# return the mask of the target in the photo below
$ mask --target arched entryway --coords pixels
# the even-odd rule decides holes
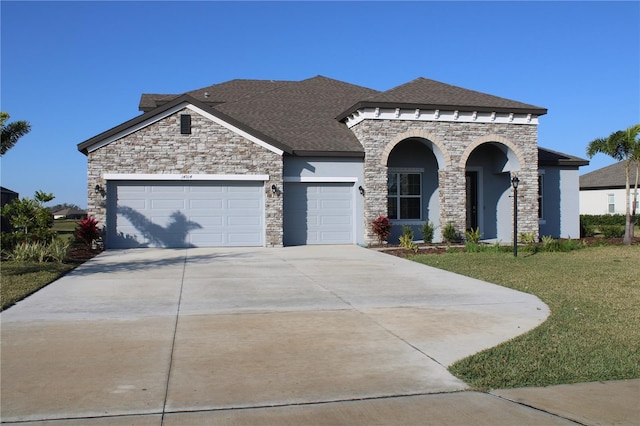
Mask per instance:
[[[422,239],[422,227],[427,220],[439,228],[440,224],[439,177],[439,165],[438,156],[441,152],[432,142],[426,139],[417,137],[410,137],[395,144],[389,153],[386,164],[388,175],[388,192],[387,197],[388,215],[393,225],[389,241],[395,244],[402,233],[402,226],[412,227],[416,241]],[[439,240],[439,233],[436,232],[434,240]]]
[[[465,192],[466,230],[479,229],[483,240],[496,241],[510,241],[512,237],[512,199],[511,178],[514,173],[521,169],[521,156],[509,146],[501,142],[493,141],[482,142],[477,144],[465,154]]]

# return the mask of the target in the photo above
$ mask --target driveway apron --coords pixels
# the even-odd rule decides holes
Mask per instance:
[[[547,306],[534,296],[478,281],[356,246],[305,246],[285,248],[189,249],[142,249],[104,252],[66,276],[2,313],[1,418],[3,422],[108,418],[125,422],[135,414],[138,424],[155,424],[167,416],[206,411],[332,403],[459,391],[468,387],[445,369],[456,360],[509,339],[539,325],[549,314]]]

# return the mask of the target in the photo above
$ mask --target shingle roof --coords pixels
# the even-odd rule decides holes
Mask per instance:
[[[584,166],[589,164],[589,161],[578,157],[555,151],[546,148],[540,147],[538,149],[538,157],[539,165],[548,166]]]
[[[625,160],[617,163],[610,165],[580,176],[579,181],[581,190],[594,189],[615,189],[626,188]],[[633,187],[636,177],[636,163],[632,161],[630,168],[630,182]]]
[[[361,101],[341,114],[338,119],[346,117],[358,109],[365,107],[382,107],[387,105],[395,107],[425,108],[440,109],[449,107],[454,108],[468,108],[476,111],[515,112],[531,113],[538,115],[547,114],[547,109],[499,97],[492,95],[463,88],[424,78],[418,78],[410,82],[396,87]]]
[[[404,107],[467,107],[477,111],[509,111],[530,113],[540,115],[546,113],[546,109],[422,78],[383,92],[320,76],[300,81],[246,80],[234,80],[205,87],[182,94],[142,94],[139,107],[144,114],[79,144],[77,149],[86,153],[88,148],[161,112],[180,101],[195,101],[198,107],[235,125],[245,131],[291,154],[306,155],[364,155],[364,149],[355,136],[341,120],[363,105]]]

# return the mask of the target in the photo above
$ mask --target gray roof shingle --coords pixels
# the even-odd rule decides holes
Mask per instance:
[[[338,119],[346,117],[357,109],[365,107],[384,107],[384,106],[440,109],[449,107],[454,108],[468,108],[476,111],[503,112],[520,112],[541,115],[548,113],[546,109],[532,105],[499,97],[492,95],[467,89],[420,77],[408,83],[396,87],[361,101],[341,114]]]
[[[617,163],[610,165],[580,176],[579,181],[580,190],[597,189],[620,189],[626,187],[625,160]],[[633,187],[636,177],[636,163],[631,161],[630,172],[630,183]]]
[[[355,136],[341,120],[363,105],[404,107],[449,106],[457,108],[466,107],[479,111],[503,111],[526,112],[540,115],[546,113],[546,109],[422,78],[383,92],[320,76],[300,81],[264,80],[234,80],[209,86],[181,94],[142,94],[139,107],[143,114],[79,144],[78,149],[86,154],[88,147],[131,127],[179,102],[195,102],[198,106],[290,154],[307,155],[340,155],[364,156],[364,149]]]
[[[589,161],[578,157],[555,151],[546,148],[540,147],[538,149],[538,157],[539,165],[546,166],[584,166],[589,164]]]

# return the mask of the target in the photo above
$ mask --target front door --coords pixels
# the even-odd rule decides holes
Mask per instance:
[[[466,171],[466,226],[467,230],[477,229],[478,225],[478,172],[472,171]]]

